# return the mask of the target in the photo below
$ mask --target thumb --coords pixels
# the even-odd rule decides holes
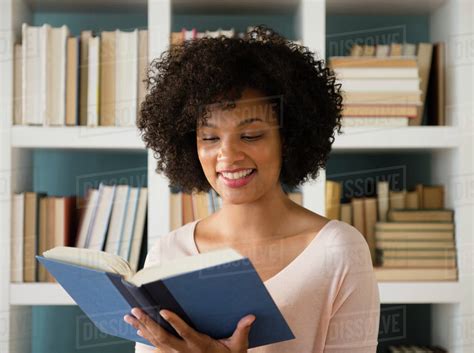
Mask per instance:
[[[240,320],[237,325],[236,329],[230,339],[234,347],[236,346],[242,348],[248,348],[248,335],[252,325],[256,318],[254,315],[247,315]]]

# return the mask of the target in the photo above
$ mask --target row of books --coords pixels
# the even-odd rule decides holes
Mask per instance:
[[[84,213],[77,237],[76,247],[102,251],[112,254],[118,255],[129,262],[132,270],[136,271],[139,266],[140,254],[144,238],[147,209],[148,189],[144,187],[132,187],[128,185],[106,185],[101,183],[98,189],[89,189],[87,194]]]
[[[331,57],[328,62],[335,72],[344,92],[344,98],[345,106],[343,114],[343,126],[385,126],[396,127],[421,124],[426,108],[432,125],[444,125],[445,117],[445,109],[444,104],[445,98],[444,85],[445,73],[445,44],[441,42],[436,44],[428,43],[413,44],[409,43],[392,43],[388,45],[354,45],[351,50],[350,56],[338,57]],[[426,103],[429,95],[429,104]]]
[[[364,226],[363,215],[370,213],[376,221],[386,221],[389,209],[410,209],[414,210],[423,209],[440,209],[444,208],[444,203],[445,193],[443,185],[429,185],[417,184],[414,190],[397,190],[399,191],[390,190],[390,186],[388,181],[382,180],[378,181],[376,187],[376,195],[364,197],[355,197],[351,199],[349,203],[340,203],[343,198],[343,187],[342,182],[331,180],[326,180],[326,216],[331,219],[337,219],[342,220],[349,224],[353,225],[360,230],[365,235],[367,227]]]
[[[136,29],[132,31],[102,31],[99,35],[89,31],[82,31],[80,36],[71,36],[67,26],[53,27],[47,24],[39,26],[22,25],[22,43],[15,45],[14,62],[14,125],[67,126],[86,125],[91,127],[100,126],[135,126],[139,105],[146,93],[145,77],[148,63],[148,31]]]
[[[219,28],[213,31],[209,30],[202,32],[197,31],[196,28],[188,29],[182,27],[181,31],[175,32],[171,32],[170,37],[170,41],[171,45],[179,45],[183,43],[188,40],[196,39],[200,39],[206,37],[215,38],[221,36],[232,38],[238,37],[239,38],[243,38],[246,34],[242,32],[237,32],[234,28],[226,29]],[[247,29],[250,30],[251,26]]]
[[[65,197],[48,196],[41,192],[21,192],[13,195],[12,203],[11,232],[11,281],[16,282],[55,281],[43,268],[38,267],[35,256],[55,246],[74,246],[77,232],[77,221],[80,216],[80,207],[81,199],[73,196]]]
[[[127,185],[113,185],[109,186],[101,183],[97,189],[89,189],[85,197],[74,196],[62,197],[53,197],[40,192],[26,192],[13,195],[12,212],[11,282],[54,282],[54,278],[47,274],[43,267],[39,267],[35,257],[47,250],[59,246],[69,246],[103,251],[120,256],[129,262],[134,272],[138,269],[146,226],[147,194],[147,188],[131,187]]]
[[[171,45],[179,45],[183,43],[188,40],[199,39],[206,37],[215,38],[222,36],[230,38],[245,38],[249,32],[253,30],[255,26],[248,26],[246,32],[237,32],[234,28],[226,29],[219,28],[215,30],[207,30],[203,32],[199,32],[196,28],[189,29],[185,28],[182,28],[181,31],[171,32],[170,37],[170,41]],[[301,41],[297,40],[292,42],[296,43],[301,44]]]
[[[409,345],[392,345],[388,347],[388,352],[391,353],[447,353],[447,350],[439,346],[429,346]]]
[[[208,193],[202,192],[189,194],[181,192],[175,192],[171,194],[170,201],[170,222],[172,230],[176,229],[187,223],[204,218],[217,211],[222,207],[222,199],[212,188]],[[289,192],[288,194],[289,198],[298,204],[302,206],[302,193],[298,192]]]

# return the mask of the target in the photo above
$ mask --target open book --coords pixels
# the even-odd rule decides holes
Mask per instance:
[[[159,311],[164,308],[177,314],[193,328],[215,339],[227,338],[231,336],[241,318],[249,314],[257,316],[249,334],[249,348],[291,339],[295,338],[282,315],[249,259],[241,255],[231,248],[225,248],[193,256],[184,257],[155,266],[151,266],[134,273],[128,263],[119,256],[96,250],[68,247],[57,247],[43,253],[38,259],[99,329],[108,334],[151,345],[148,341],[137,335],[135,329],[123,321],[123,316],[130,313],[131,308],[140,307],[161,326],[177,337],[179,336],[172,326],[160,317]]]

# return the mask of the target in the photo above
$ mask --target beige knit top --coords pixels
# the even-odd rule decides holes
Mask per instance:
[[[358,230],[342,221],[330,220],[319,232],[301,253],[282,270],[264,282],[267,289],[284,316],[296,339],[249,349],[248,353],[318,353],[323,352],[372,353],[376,351],[380,309],[378,286],[373,272],[369,249],[364,238]],[[199,254],[198,249],[194,240],[194,229],[199,220],[187,224],[159,238],[150,249],[145,262],[145,267],[157,264],[181,257]],[[136,342],[135,353],[154,352],[153,347]]]

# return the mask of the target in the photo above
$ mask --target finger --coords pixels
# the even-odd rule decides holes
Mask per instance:
[[[254,322],[256,318],[254,315],[247,315],[238,322],[236,329],[233,334],[229,339],[229,342],[232,347],[246,350],[248,347],[248,337],[251,327]]]
[[[160,310],[160,314],[176,331],[183,339],[192,343],[196,343],[200,337],[199,333],[191,327],[178,315],[171,311],[167,310]]]
[[[145,338],[144,336],[150,337],[151,335],[148,331],[147,327],[142,324],[135,316],[131,315],[125,315],[124,317],[124,321],[131,325],[133,327],[137,330],[137,334]],[[149,340],[150,343],[153,343],[153,340]]]
[[[151,318],[144,312],[138,308],[133,308],[132,313],[135,317],[139,324],[139,329],[143,337],[148,340],[156,346],[162,346],[164,345],[168,347],[179,351],[183,346],[183,341],[170,333],[162,327]]]

